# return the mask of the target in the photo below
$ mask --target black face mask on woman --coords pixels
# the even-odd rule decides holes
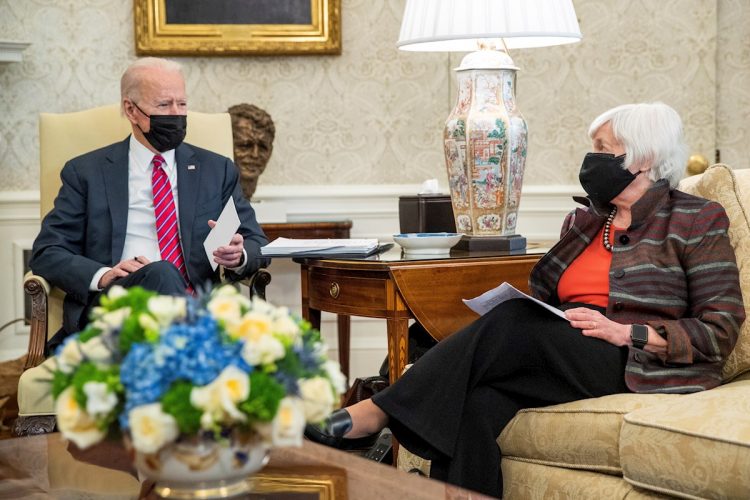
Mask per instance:
[[[617,196],[638,176],[623,167],[625,155],[615,156],[609,153],[588,153],[583,160],[579,175],[579,181],[591,200],[600,205],[606,205]]]
[[[149,132],[145,132],[141,129],[146,140],[159,152],[163,152],[174,149],[182,143],[186,134],[186,115],[147,115],[138,105],[133,102],[134,105],[143,115],[148,117],[150,121],[150,128]]]

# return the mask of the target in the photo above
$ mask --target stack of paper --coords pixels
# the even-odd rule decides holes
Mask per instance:
[[[465,304],[471,309],[480,315],[484,315],[498,305],[508,300],[520,298],[531,300],[556,315],[567,320],[563,311],[541,301],[522,292],[507,282],[505,282],[498,286],[488,291],[479,296],[472,299],[462,299]]]
[[[378,247],[378,243],[377,239],[300,239],[278,238],[261,249],[261,254],[265,256],[301,256],[313,254],[316,255],[360,255],[364,256],[369,255],[377,251]]]

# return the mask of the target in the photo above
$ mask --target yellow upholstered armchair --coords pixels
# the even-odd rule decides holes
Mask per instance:
[[[61,184],[60,175],[61,168],[69,159],[104,146],[123,140],[131,131],[130,123],[120,114],[118,103],[73,113],[40,115],[40,214],[42,218],[50,211]],[[31,325],[27,360],[18,386],[19,417],[14,428],[16,435],[38,434],[51,431],[54,427],[53,404],[48,384],[49,372],[41,365],[44,361],[44,349],[47,339],[62,326],[62,307],[64,294],[61,290],[54,288],[42,277],[28,273],[24,279],[24,291],[31,299]],[[228,157],[233,157],[233,140],[231,119],[229,113],[208,113],[188,112],[189,125],[185,141]],[[251,294],[265,298],[265,286],[270,283],[271,276],[264,268],[242,283],[249,287]]]

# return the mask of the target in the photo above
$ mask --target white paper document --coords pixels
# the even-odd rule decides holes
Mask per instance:
[[[488,291],[479,296],[472,299],[463,299],[463,302],[471,309],[481,315],[483,315],[499,304],[512,299],[522,298],[530,300],[538,304],[560,317],[567,320],[565,316],[564,312],[522,292],[505,281],[499,286]]]
[[[218,266],[214,259],[213,252],[220,247],[228,245],[231,242],[232,238],[241,224],[236,209],[235,204],[232,197],[230,197],[214,226],[209,233],[204,243],[204,247],[209,261],[214,271]]]
[[[378,249],[378,239],[292,239],[280,237],[260,249],[263,256],[292,256],[304,254],[347,255],[351,254],[358,255],[368,255],[374,252]]]

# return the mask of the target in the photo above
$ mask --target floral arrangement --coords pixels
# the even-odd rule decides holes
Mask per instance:
[[[135,449],[143,453],[155,453],[170,443],[201,434],[208,434],[220,439],[230,430],[240,429],[258,435],[266,446],[301,445],[305,423],[322,421],[333,409],[346,385],[337,362],[327,360],[319,332],[307,322],[290,315],[286,308],[277,308],[258,298],[249,299],[227,284],[197,298],[164,296],[138,288],[112,287],[92,311],[90,324],[82,331],[69,337],[56,353],[52,385],[59,431],[79,447],[84,448],[101,441],[111,431],[117,429],[128,434]]]

